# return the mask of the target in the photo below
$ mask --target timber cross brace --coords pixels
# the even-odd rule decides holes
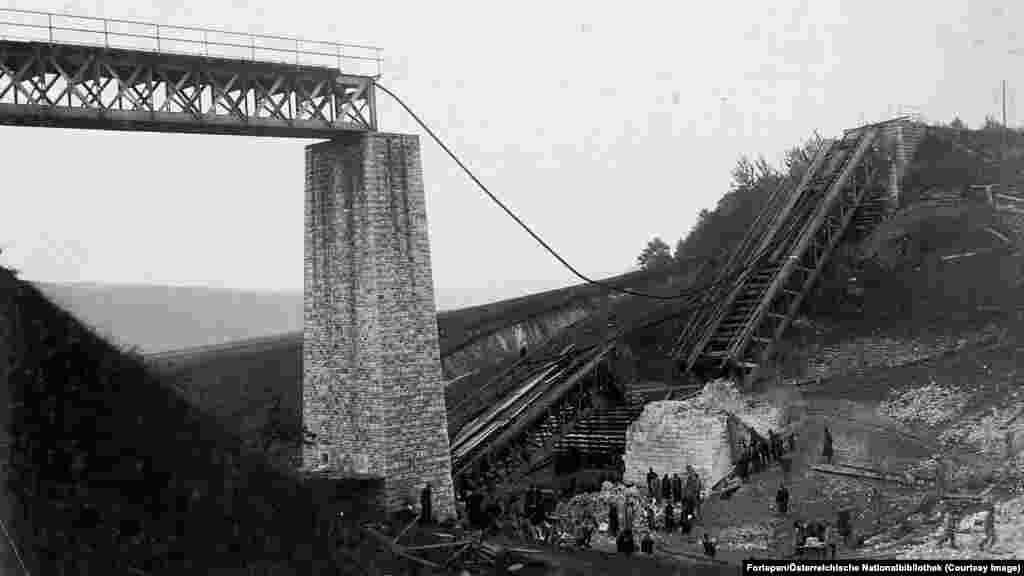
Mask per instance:
[[[316,138],[337,136],[342,132],[377,130],[373,77],[345,75],[333,68],[293,65],[96,47],[9,41],[0,41],[0,124],[75,128]]]

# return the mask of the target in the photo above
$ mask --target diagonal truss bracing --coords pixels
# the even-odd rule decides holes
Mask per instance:
[[[747,270],[722,298],[719,305],[683,333],[676,352],[689,368],[700,366],[739,369],[749,379],[756,377],[758,368],[768,359],[840,240],[851,226],[870,225],[882,216],[877,210],[877,166],[867,158],[879,132],[875,126],[847,131],[840,141],[826,143],[791,196],[778,202],[780,211],[758,240],[752,237],[750,253],[740,264]]]
[[[335,136],[340,132],[377,130],[372,77],[343,75],[337,69],[144,52],[96,47],[24,42],[0,41],[0,124],[95,129],[228,134],[314,138]]]

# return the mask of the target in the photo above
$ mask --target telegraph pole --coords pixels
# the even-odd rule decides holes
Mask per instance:
[[[1004,79],[1001,84],[1002,94],[1002,151],[1000,163],[1001,181],[1001,193],[1007,194],[1010,183],[1007,169],[1008,147],[1008,130],[1006,106],[1006,80]]]
[[[1004,128],[1004,132],[1007,128],[1007,122],[1006,99],[1006,80],[1002,80],[1002,121]]]

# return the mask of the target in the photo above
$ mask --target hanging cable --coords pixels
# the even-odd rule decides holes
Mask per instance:
[[[2,518],[0,518],[0,525],[8,542],[10,547],[14,553],[15,556],[25,575],[26,576],[32,576],[25,564],[23,559],[13,538]]]
[[[571,272],[586,283],[598,286],[610,291],[635,296],[659,300],[673,300],[688,299],[717,285],[717,283],[707,286],[688,289],[673,295],[661,295],[645,293],[618,287],[599,280],[595,280],[581,273],[548,244],[491,192],[445,143],[416,115],[404,101],[383,85],[376,83],[377,87],[396,101],[417,123],[448,155],[491,200],[496,204],[559,262]],[[727,281],[728,277],[719,281]]]

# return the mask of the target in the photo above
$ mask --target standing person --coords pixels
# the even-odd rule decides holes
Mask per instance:
[[[468,515],[471,527],[474,529],[480,529],[483,525],[483,505],[484,497],[479,489],[474,489],[468,498]]]
[[[827,464],[832,465],[834,453],[833,450],[833,439],[828,427],[825,427],[824,434],[823,456]]]
[[[986,512],[984,520],[984,529],[985,535],[979,546],[979,550],[990,548],[996,544],[995,519],[996,510],[993,502],[988,502],[986,505]]]
[[[537,501],[535,489],[536,485],[531,485],[529,489],[526,491],[524,501],[524,512],[526,516],[532,518]]]
[[[646,554],[653,555],[654,549],[654,542],[651,536],[650,532],[646,532],[641,542],[641,551]]]
[[[615,503],[610,503],[608,513],[609,520],[608,521],[608,533],[613,537],[617,536],[619,532],[619,522],[618,509]]]
[[[684,509],[682,512],[680,520],[680,532],[685,536],[689,536],[692,530],[693,526],[693,515],[688,511]]]
[[[540,499],[539,491],[535,496],[535,503],[533,508],[533,512],[531,516],[531,522],[534,528],[537,540],[544,540],[544,525],[546,522],[547,516],[544,504]]]
[[[702,517],[702,513],[703,481],[700,475],[695,473],[695,490],[694,513],[698,519]]]
[[[631,530],[627,527],[621,532],[617,538],[617,549],[627,557],[631,556],[635,549],[635,541]]]
[[[936,470],[935,479],[936,492],[938,497],[941,498],[945,495],[948,475],[947,472],[947,468],[945,460],[939,459]]]
[[[745,446],[737,463],[737,475],[745,484],[749,477],[749,464],[750,466],[748,450]]]
[[[757,438],[753,437],[750,445],[751,461],[751,469],[754,474],[761,472],[761,465],[759,445]]]
[[[671,479],[667,472],[662,479],[662,496],[664,500],[670,501],[672,498],[672,494],[673,492]]]
[[[427,483],[421,492],[421,514],[420,516],[421,524],[428,525],[432,524],[433,520],[432,507],[431,483]]]
[[[651,506],[647,506],[645,509],[646,520],[649,531],[654,531],[656,523],[656,516],[655,509]]]
[[[806,539],[808,535],[808,531],[805,525],[799,521],[794,521],[794,555],[798,557],[802,557],[805,550]]]
[[[628,530],[632,530],[635,524],[635,511],[633,502],[627,499],[624,505],[624,515],[623,519],[624,528]]]
[[[837,511],[836,524],[836,531],[839,538],[844,544],[846,546],[850,546],[852,537],[851,512],[849,509],[845,509]]]
[[[789,501],[789,492],[785,484],[781,483],[776,495],[776,503],[779,514],[784,516],[788,513]]]
[[[665,503],[664,515],[665,531],[668,533],[672,533],[675,527],[674,520],[674,510],[670,501]]]
[[[947,503],[946,508],[944,532],[942,538],[936,543],[940,546],[948,541],[951,548],[955,549],[957,548],[955,540],[957,522],[958,518],[952,505]]]
[[[647,480],[648,494],[653,497],[657,497],[657,490],[656,483],[657,485],[658,476],[653,470],[652,466],[647,474]]]
[[[830,523],[825,525],[824,534],[824,543],[829,555],[829,559],[834,560],[836,559],[837,544],[837,537],[836,530]]]
[[[791,431],[787,436],[788,446],[788,450],[791,454],[796,451],[796,436],[795,431]]]
[[[705,555],[710,558],[714,558],[716,554],[716,545],[714,541],[710,539],[709,533],[705,531],[702,537],[702,543]]]

